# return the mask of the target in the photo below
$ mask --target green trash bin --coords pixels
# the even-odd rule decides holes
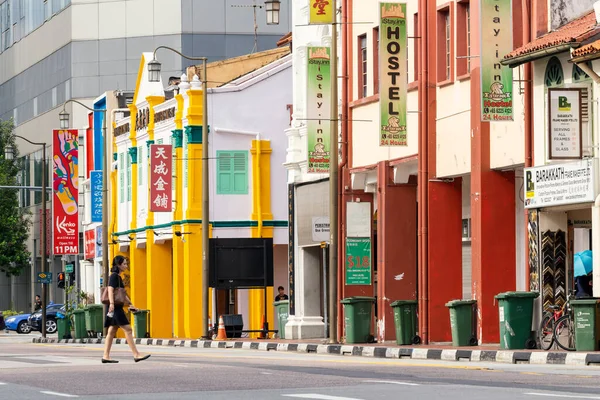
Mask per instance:
[[[59,340],[68,339],[70,338],[70,323],[68,319],[63,315],[61,313],[60,317],[58,314],[56,319],[57,323],[57,332],[58,338]]]
[[[396,337],[396,343],[400,345],[420,344],[421,340],[417,334],[418,328],[418,321],[417,317],[418,301],[414,300],[399,300],[391,303],[391,306],[394,312],[394,318]]]
[[[75,339],[81,339],[87,337],[86,325],[85,314],[85,309],[78,309],[73,311],[73,318],[75,327]]]
[[[104,324],[104,320],[103,316],[104,310],[104,306],[101,304],[89,304],[85,309],[85,327],[87,334],[91,337],[95,337],[99,333],[103,333]]]
[[[149,337],[148,330],[148,318],[149,310],[140,310],[133,312],[134,318],[134,334],[135,338],[144,338]]]
[[[477,341],[474,328],[474,314],[473,309],[476,303],[476,300],[454,300],[446,303],[446,307],[449,307],[452,338],[452,343],[454,347],[476,345]]]
[[[505,292],[494,296],[498,300],[499,312],[500,334],[500,345],[501,349],[533,349],[537,347],[532,335],[533,304],[535,299],[539,296],[539,292]]]
[[[370,297],[357,296],[355,297],[351,297],[341,300],[344,310],[345,334],[346,343],[367,343],[372,341],[371,329],[372,319],[372,306],[376,298]]]
[[[576,351],[599,351],[600,329],[600,299],[591,298],[589,299],[572,300],[571,305],[573,309],[574,321],[575,347]]]
[[[285,326],[287,323],[289,312],[289,300],[284,300],[280,301],[277,301],[272,304],[275,306],[278,325],[278,337],[281,339],[285,339]]]

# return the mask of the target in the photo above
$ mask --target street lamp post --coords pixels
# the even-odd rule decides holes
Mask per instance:
[[[97,109],[91,108],[84,104],[76,100],[71,99],[63,102],[63,110],[59,113],[60,129],[69,129],[69,122],[70,116],[64,107],[69,103],[76,103],[93,112],[101,112],[104,114],[103,121],[103,147],[104,151],[102,163],[102,255],[103,277],[103,284],[108,285],[109,258],[108,243],[108,221],[109,217],[108,200],[108,157],[110,153],[109,142],[106,129],[107,123],[107,116],[106,109]],[[106,336],[106,328],[104,328],[104,336]]]
[[[337,19],[332,23],[331,38],[331,59],[330,63],[331,69],[331,111],[333,116],[331,120],[330,139],[330,164],[329,183],[330,201],[329,208],[330,232],[329,255],[329,269],[328,273],[329,283],[328,291],[329,335],[329,343],[337,343],[337,307],[338,285],[338,232],[337,228],[338,224],[338,149],[339,145],[338,134],[338,80],[337,57],[338,53],[337,48]],[[265,3],[267,10],[267,24],[279,24],[280,0],[266,0]]]
[[[19,138],[33,145],[42,147],[42,217],[43,221],[41,221],[42,229],[40,240],[41,240],[42,260],[41,268],[42,272],[47,273],[47,258],[48,254],[47,243],[47,202],[46,198],[47,194],[47,182],[48,176],[46,154],[46,143],[34,142],[26,138],[19,135],[13,135],[14,137]],[[42,337],[46,338],[46,318],[47,296],[47,284],[42,282],[42,325],[41,329]],[[9,148],[5,154],[9,156],[8,158],[12,159],[14,153],[12,148]]]
[[[203,65],[203,69],[202,86],[203,90],[202,143],[202,177],[203,181],[202,190],[202,234],[203,262],[202,267],[203,275],[201,293],[203,318],[201,318],[201,330],[205,338],[209,337],[208,327],[209,303],[209,288],[208,284],[209,278],[209,161],[209,148],[208,103],[207,57],[189,57],[170,47],[166,46],[158,46],[153,53],[153,59],[148,64],[148,80],[151,82],[160,82],[161,63],[156,58],[156,54],[159,49],[168,49],[189,60],[196,61],[202,61]]]

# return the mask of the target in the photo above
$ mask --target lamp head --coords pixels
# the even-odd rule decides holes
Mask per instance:
[[[159,62],[154,58],[153,60],[148,63],[148,73],[149,71],[148,78],[149,82],[160,82],[161,63]]]
[[[69,127],[70,114],[64,109],[59,113],[60,129],[68,129]]]

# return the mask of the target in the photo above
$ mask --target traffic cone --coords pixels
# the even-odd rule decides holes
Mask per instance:
[[[261,339],[266,339],[268,334],[268,333],[263,331],[263,332],[260,333],[258,338]],[[261,329],[264,329],[265,323],[265,315],[263,315],[261,321]]]
[[[225,329],[223,317],[221,315],[219,318],[218,334],[215,340],[227,340],[227,337]]]

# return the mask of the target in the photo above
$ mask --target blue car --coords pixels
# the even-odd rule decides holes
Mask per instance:
[[[19,314],[21,315],[11,316],[5,318],[6,330],[9,331],[15,331],[20,334],[26,334],[31,332],[31,328],[28,322],[28,318],[31,314]]]

